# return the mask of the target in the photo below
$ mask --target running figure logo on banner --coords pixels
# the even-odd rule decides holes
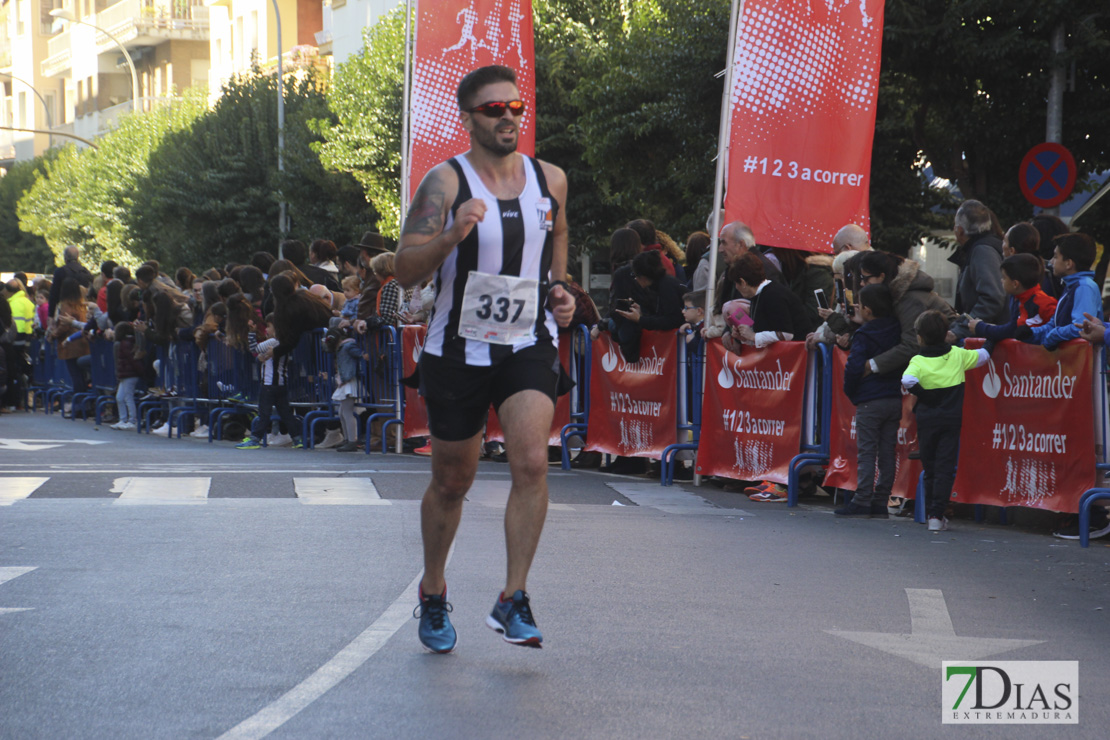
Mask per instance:
[[[456,96],[458,81],[470,71],[484,65],[499,64],[512,68],[517,73],[517,86],[527,109],[520,119],[519,151],[530,156],[534,153],[535,76],[534,71],[532,9],[530,0],[424,0],[417,3],[411,102],[411,136],[410,183],[419,183],[431,167],[469,148],[469,138],[459,121],[459,110]]]

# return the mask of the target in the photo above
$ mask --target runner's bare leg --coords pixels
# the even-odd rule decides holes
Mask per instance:
[[[440,595],[445,587],[445,571],[447,557],[461,518],[464,498],[475,478],[483,432],[467,440],[450,442],[432,438],[432,480],[422,499],[421,510],[421,524],[424,552],[424,575],[422,581],[423,593],[430,595]]]
[[[518,589],[526,591],[526,581],[545,521],[548,504],[547,474],[548,470],[547,450],[550,427],[554,412],[554,404],[544,393],[534,390],[525,390],[515,394],[502,403],[497,415],[505,434],[505,444],[512,480],[505,516],[505,525],[507,560],[507,579],[504,593],[508,598]]]

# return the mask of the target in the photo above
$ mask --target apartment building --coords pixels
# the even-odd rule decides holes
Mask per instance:
[[[340,64],[353,54],[357,53],[363,46],[363,31],[377,23],[380,18],[405,0],[323,0],[323,29],[318,39],[320,55],[332,55],[334,64]]]
[[[40,64],[42,76],[61,82],[60,114],[54,128],[56,134],[72,134],[90,140],[112,127],[118,116],[134,109],[143,110],[174,97],[193,85],[206,83],[208,74],[209,32],[207,8],[198,0],[23,0],[27,2],[53,2],[57,6],[51,13],[53,35],[47,40],[45,57]]]
[[[255,58],[264,70],[275,71],[279,50],[287,68],[321,63],[318,51],[318,38],[323,28],[323,6],[320,0],[276,0],[277,14],[274,0],[205,0],[211,24],[209,94],[213,101],[219,97],[222,86],[235,75],[249,70]],[[282,31],[280,41],[278,37],[278,17]]]
[[[49,146],[49,134],[9,130],[13,128],[45,131],[60,121],[60,103],[64,90],[59,81],[45,77],[36,62],[44,58],[54,19],[49,12],[62,0],[0,0],[0,124],[6,128],[0,130],[0,167],[9,167],[14,160],[34,158]]]

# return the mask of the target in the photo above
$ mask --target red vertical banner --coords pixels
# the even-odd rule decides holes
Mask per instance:
[[[644,331],[641,340],[641,359],[635,363],[627,363],[609,333],[603,332],[593,342],[591,371],[587,450],[628,457],[660,458],[664,449],[677,441],[677,419],[676,415],[678,364],[677,338],[675,333]]]
[[[499,64],[512,68],[517,74],[517,86],[527,109],[519,120],[520,130],[518,151],[530,155],[534,152],[535,82],[531,0],[424,0],[417,3],[410,110],[411,138],[411,156],[409,160],[410,198],[427,171],[436,164],[469,150],[469,137],[459,121],[459,108],[456,95],[459,82],[470,71],[486,65]]]
[[[570,394],[568,393],[557,398],[549,436],[549,446],[559,446],[561,442],[561,432],[563,427],[570,423]],[[504,433],[501,427],[495,411],[491,408],[487,424],[486,435],[487,441],[493,441],[504,442]],[[570,367],[571,353],[571,333],[560,333],[558,349],[560,362],[564,370]]]
[[[855,491],[858,480],[855,408],[844,392],[844,372],[848,353],[836,347],[833,351],[832,398],[830,440],[830,464],[823,483],[826,488],[839,488]],[[915,498],[917,482],[921,471],[920,460],[909,460],[909,452],[918,446],[915,417],[913,411],[916,396],[903,392],[902,417],[898,434],[896,450],[896,473],[891,495],[906,498]]]
[[[706,343],[706,369],[702,417],[697,459],[697,473],[746,480],[768,480],[787,483],[790,461],[800,451],[805,393],[807,353],[803,342],[777,342],[763,349],[744,347],[740,356],[728,352],[719,339]]]
[[[1051,352],[1040,346],[1008,340],[997,344],[987,365],[967,374],[958,466],[952,501],[962,503],[1029,507],[1076,513],[1080,495],[1095,483],[1095,443],[1093,350],[1087,342],[1076,339]]]
[[[404,434],[406,438],[429,435],[426,411],[423,401],[416,389],[404,386],[405,409],[404,424]],[[427,330],[426,325],[407,325],[402,328],[402,350],[403,378],[409,377],[416,371],[418,362],[423,346]]]
[[[880,0],[840,0],[824,2],[782,2],[778,0],[746,0],[739,21],[735,48],[725,209],[727,221],[740,220],[751,226],[760,244],[816,251],[831,251],[832,236],[846,223],[856,223],[869,231],[869,180],[879,74],[884,2]]]

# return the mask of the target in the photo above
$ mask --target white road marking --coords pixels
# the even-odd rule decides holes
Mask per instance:
[[[0,585],[19,576],[34,570],[38,567],[36,566],[25,567],[17,566],[7,566],[5,567],[0,567]],[[0,608],[0,615],[17,612],[32,610],[32,608]]]
[[[412,581],[375,621],[331,659],[291,690],[255,714],[219,737],[218,740],[257,740],[271,733],[308,706],[360,667],[385,645],[401,626],[412,618],[412,611],[418,599],[417,589],[424,572],[420,572]],[[446,558],[449,566],[454,552],[454,542]]]
[[[909,602],[911,621],[911,634],[903,634],[826,630],[829,634],[871,647],[934,669],[940,669],[944,660],[974,660],[1045,642],[1041,640],[961,637],[956,635],[942,591],[934,589],[907,589],[906,593]]]
[[[293,478],[296,496],[308,505],[389,505],[390,502],[381,498],[372,480],[368,478],[344,478],[333,477],[329,478]]]
[[[664,487],[656,483],[607,483],[606,485],[635,503],[639,506],[650,507],[670,514],[732,516],[740,517],[751,516],[746,510],[717,507],[699,496],[675,487]]]
[[[13,477],[0,479],[0,506],[11,505],[14,501],[27,498],[36,490],[47,482],[50,478],[32,477]]]
[[[169,504],[173,505],[204,504],[207,500],[211,479],[207,477],[125,477],[115,479],[111,492],[121,494],[113,503],[121,505],[154,505]]]
[[[8,450],[15,451],[40,451],[59,447],[66,444],[78,444],[95,445],[108,444],[108,441],[90,440],[78,440],[74,439],[64,440],[51,440],[4,438],[0,438],[0,451]]]
[[[511,486],[511,481],[499,480],[476,480],[465,497],[468,502],[483,506],[494,508],[506,508]],[[576,511],[572,505],[548,503],[548,511]]]

